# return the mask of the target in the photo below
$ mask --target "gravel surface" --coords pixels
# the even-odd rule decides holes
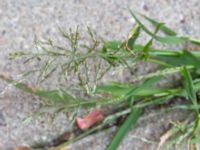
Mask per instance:
[[[6,72],[15,77],[22,71],[26,69],[22,63],[11,62],[8,58],[8,53],[23,49],[32,49],[34,37],[35,34],[42,39],[49,37],[62,42],[58,35],[58,26],[65,29],[74,28],[79,25],[81,29],[85,29],[88,25],[98,32],[98,34],[106,39],[125,39],[130,29],[134,22],[126,8],[129,7],[165,22],[180,34],[192,35],[200,38],[200,0],[189,0],[191,1],[182,0],[133,0],[83,0],[0,0],[0,73]],[[37,141],[47,141],[66,130],[71,128],[69,123],[65,118],[64,114],[61,114],[52,124],[49,116],[41,116],[41,118],[26,124],[24,120],[39,109],[41,106],[38,99],[11,87],[7,87],[3,81],[0,81],[0,150],[7,150],[18,145],[27,145]],[[130,133],[119,149],[126,150],[155,150],[155,144],[146,144],[140,140],[133,138],[137,135],[143,135],[153,139],[158,140],[160,135],[165,130],[163,117],[159,116],[156,121],[146,120],[142,124],[138,129]],[[115,131],[115,128],[110,131],[101,133],[83,140],[74,145],[71,149],[79,150],[80,149],[88,149],[103,150]],[[170,113],[169,120],[175,117],[179,118],[184,117],[180,114]],[[141,66],[139,70],[146,70],[148,66]],[[5,88],[7,89],[5,93],[1,93]],[[55,85],[59,83],[55,79]]]

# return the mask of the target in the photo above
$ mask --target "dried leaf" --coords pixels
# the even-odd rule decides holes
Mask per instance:
[[[101,109],[97,109],[93,111],[83,118],[77,118],[77,123],[78,127],[82,130],[85,130],[100,122],[104,119],[104,113]]]
[[[161,150],[161,148],[164,144],[173,134],[174,133],[173,130],[169,129],[171,130],[169,130],[163,134],[160,138],[160,141],[156,150]]]

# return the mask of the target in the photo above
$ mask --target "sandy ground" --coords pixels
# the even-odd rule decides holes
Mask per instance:
[[[200,38],[200,0],[192,0],[188,1],[184,0],[139,0],[120,0],[116,1],[112,0],[39,0],[0,0],[0,73],[6,72],[16,77],[22,71],[26,69],[21,63],[11,62],[8,58],[8,53],[23,49],[32,49],[34,36],[35,34],[39,37],[44,39],[50,37],[62,41],[58,35],[58,26],[65,29],[74,28],[78,25],[83,29],[90,25],[98,34],[106,39],[125,39],[129,30],[134,23],[127,9],[129,7],[165,22],[179,33],[183,34],[192,35]],[[70,129],[70,124],[66,121],[65,116],[61,114],[53,123],[44,116],[37,120],[34,120],[27,124],[22,123],[25,119],[38,110],[41,106],[39,100],[14,88],[8,88],[5,93],[1,93],[0,98],[0,149],[5,150],[18,145],[27,145],[37,141],[47,141],[66,130]],[[158,140],[160,135],[167,127],[165,120],[171,121],[175,117],[184,117],[178,113],[169,113],[164,119],[162,115],[149,119],[143,120],[140,126],[134,131],[129,134],[120,147],[121,150],[154,150],[156,144],[148,144],[134,137],[138,134],[154,140]],[[115,131],[114,128],[106,132],[103,132],[85,139],[73,145],[71,149],[80,150],[82,149],[103,150],[109,142]],[[6,84],[0,80],[0,92],[7,88]],[[146,69],[141,66],[141,70]]]

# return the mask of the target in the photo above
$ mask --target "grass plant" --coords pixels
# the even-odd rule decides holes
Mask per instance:
[[[66,141],[60,145],[51,149],[58,149],[62,148],[93,133],[97,132],[113,125],[119,126],[118,131],[106,150],[116,150],[127,133],[132,129],[137,126],[137,122],[143,114],[143,110],[149,106],[155,106],[177,100],[173,97],[179,97],[185,100],[185,103],[175,104],[171,106],[166,105],[166,109],[184,109],[189,110],[195,119],[186,118],[183,122],[178,124],[174,123],[172,127],[161,137],[161,141],[158,145],[158,150],[165,147],[177,145],[186,140],[189,145],[195,145],[199,143],[200,137],[199,112],[200,106],[197,94],[200,89],[200,51],[190,51],[187,49],[181,49],[177,50],[171,49],[159,49],[152,45],[155,41],[166,46],[190,44],[200,45],[200,40],[189,36],[181,36],[163,23],[139,13],[129,10],[136,23],[130,31],[128,38],[123,41],[118,40],[106,41],[97,38],[94,32],[89,28],[87,29],[90,40],[90,44],[80,44],[80,34],[78,28],[73,32],[71,29],[68,33],[60,29],[61,36],[69,42],[69,47],[62,47],[55,44],[51,39],[44,42],[35,40],[36,52],[19,51],[10,55],[10,58],[14,59],[22,57],[26,59],[24,63],[32,61],[38,61],[42,64],[37,68],[24,73],[24,77],[37,74],[39,83],[40,83],[52,76],[54,72],[58,71],[59,73],[57,77],[65,80],[68,75],[73,74],[78,81],[77,85],[67,90],[56,87],[52,90],[48,90],[37,87],[31,87],[27,84],[13,80],[12,78],[1,74],[0,78],[22,90],[44,99],[46,103],[46,107],[51,107],[55,108],[55,112],[68,112],[82,108],[85,109],[98,107],[105,108],[112,105],[113,111],[108,112],[107,116],[102,123],[78,135],[72,139]],[[131,75],[134,67],[141,62],[156,64],[158,67],[157,71],[138,76],[132,76],[132,82],[128,83],[119,82],[114,80],[103,83],[100,81],[112,70],[116,70],[120,68],[126,69]],[[174,73],[178,73],[182,78],[178,87],[160,87],[154,86],[165,77]],[[145,44],[139,44],[137,40],[140,36],[143,31],[151,39]],[[155,29],[147,28],[142,20],[149,22]],[[117,120],[122,117],[126,118],[122,123],[116,124]],[[73,93],[77,92],[88,95],[84,96]]]

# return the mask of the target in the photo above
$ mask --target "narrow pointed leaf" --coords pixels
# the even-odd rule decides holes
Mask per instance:
[[[161,28],[159,29],[167,35],[173,36],[177,35],[175,31],[165,25],[164,25],[160,27]],[[159,26],[157,25],[161,23],[162,22],[158,22],[158,21],[147,16],[142,14],[139,14],[142,16],[148,21],[155,26]]]
[[[160,53],[156,56],[155,57],[152,55],[154,55],[153,53],[149,54],[152,56],[153,56],[153,57],[149,57],[166,63],[169,65],[174,66],[191,65],[195,67],[195,69],[200,69],[200,62],[199,64],[200,60],[199,57],[195,57],[198,56],[193,54],[196,54],[185,50],[181,50],[183,51],[180,51],[169,53],[169,55],[166,53]]]
[[[197,98],[195,89],[193,83],[192,78],[187,68],[185,67],[183,67],[182,73],[186,81],[185,86],[186,92],[189,99],[191,100],[194,107],[195,109],[196,107],[195,112],[195,122],[193,132],[194,134],[199,125],[199,112]]]
[[[131,10],[129,10],[132,16],[144,31],[158,41],[162,43],[171,44],[180,44],[185,42],[189,39],[185,37],[171,36],[164,36],[166,37],[157,36],[148,29],[146,27],[136,16]]]
[[[127,48],[131,50],[133,50],[134,44],[135,46],[135,41],[136,41],[140,34],[140,27],[141,26],[137,25],[133,28],[132,28],[130,33],[129,36],[127,43]]]
[[[122,125],[119,129],[119,130],[110,144],[107,149],[108,150],[117,150],[118,147],[126,135],[130,130],[130,129],[135,127],[138,120],[141,114],[142,109],[138,108],[133,108],[132,112],[130,114]]]

